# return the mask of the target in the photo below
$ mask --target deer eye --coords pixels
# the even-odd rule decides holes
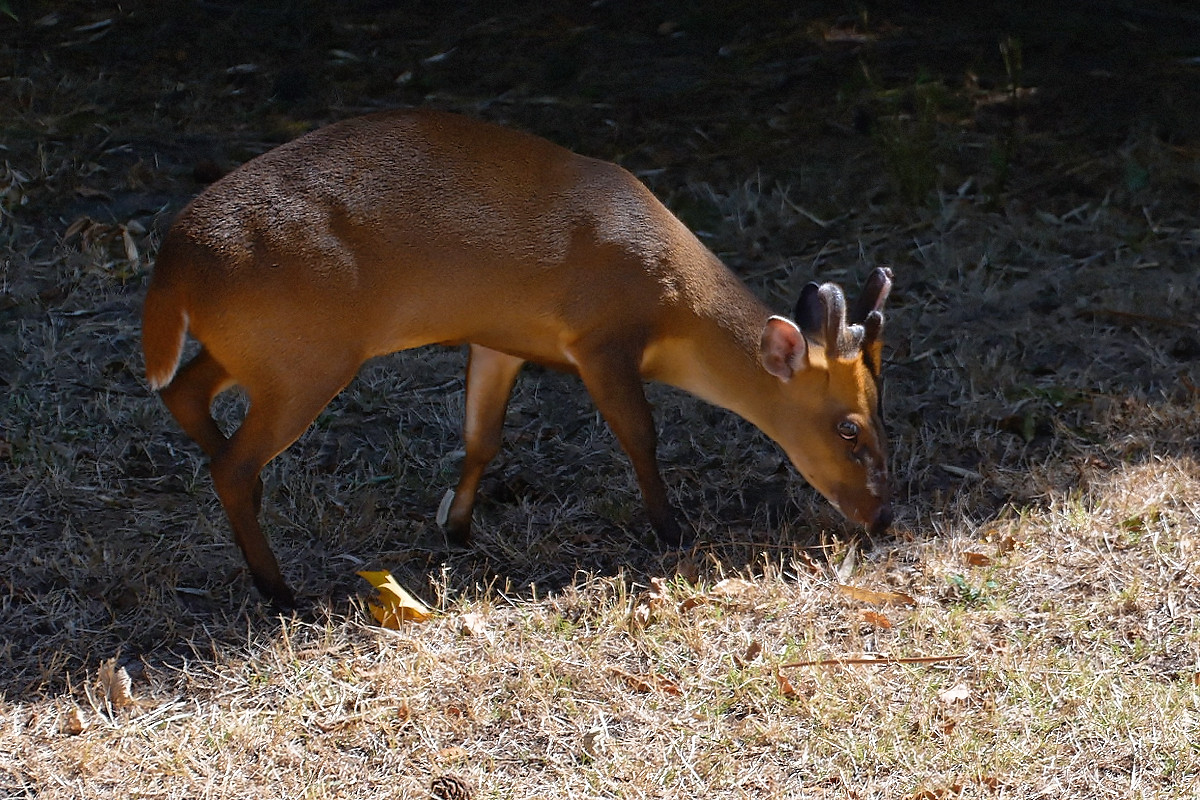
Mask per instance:
[[[850,421],[846,420],[838,423],[837,430],[838,434],[845,440],[850,441],[857,439],[859,433],[859,429],[858,425]]]

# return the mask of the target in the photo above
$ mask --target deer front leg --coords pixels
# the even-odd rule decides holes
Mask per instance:
[[[676,511],[668,500],[667,493],[656,459],[656,433],[651,407],[646,398],[639,369],[640,348],[632,348],[621,342],[597,342],[572,354],[584,382],[597,407],[631,460],[643,497],[649,520],[660,541],[670,546],[678,546],[683,539]]]

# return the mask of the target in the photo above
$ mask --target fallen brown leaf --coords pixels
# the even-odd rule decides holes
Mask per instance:
[[[63,240],[68,241],[76,236],[80,235],[84,230],[97,224],[94,220],[87,216],[82,216],[75,219],[67,228],[63,235]]]
[[[757,641],[752,641],[743,654],[734,656],[734,661],[736,666],[743,668],[755,660],[762,653],[762,645]]]
[[[91,726],[91,721],[78,705],[73,705],[64,715],[60,726],[63,733],[74,736],[79,735],[86,731]]]
[[[960,784],[953,784],[948,786],[934,789],[924,788],[914,794],[912,800],[945,800],[947,797],[960,795],[964,787]]]
[[[946,705],[954,705],[964,703],[972,697],[972,692],[969,686],[963,683],[958,683],[942,692],[938,696],[939,701]]]
[[[468,758],[469,754],[467,750],[460,746],[454,746],[440,749],[437,754],[439,760],[445,762],[453,762],[464,761]]]
[[[892,628],[892,623],[886,616],[877,612],[868,610],[863,610],[860,614],[861,619],[874,627],[886,630]]]
[[[856,601],[885,606],[899,606],[904,605],[911,606],[916,605],[915,599],[909,595],[901,593],[870,590],[845,584],[838,584],[839,591],[846,596]]]
[[[657,691],[677,696],[683,694],[678,685],[669,679],[658,675],[638,675],[616,668],[612,668],[611,672],[618,677],[637,693],[645,693]]]
[[[487,631],[487,626],[482,614],[475,612],[471,612],[460,615],[459,619],[459,629],[461,634],[478,638],[486,637]]]
[[[992,565],[992,558],[985,554],[977,552],[965,552],[963,556],[966,563],[971,566],[976,566],[983,567]]]
[[[696,585],[700,580],[699,569],[694,558],[690,556],[684,556],[676,565],[674,571],[676,577],[679,577],[692,586]]]
[[[754,588],[754,584],[746,580],[738,578],[726,578],[714,585],[707,593],[694,595],[683,600],[679,605],[680,611],[686,611],[713,602],[723,602],[734,601]]]
[[[794,699],[800,696],[791,682],[789,678],[777,670],[775,676],[779,690],[781,695],[790,699]]]
[[[113,710],[122,710],[136,707],[140,704],[132,695],[132,681],[125,667],[118,667],[116,657],[105,660],[100,666],[98,678],[108,703]]]
[[[105,191],[85,185],[77,186],[75,192],[79,198],[91,199],[112,200],[111,196]]]
[[[720,599],[731,599],[739,597],[745,594],[753,588],[753,584],[743,579],[737,578],[726,578],[716,584],[708,593],[709,597]]]
[[[653,577],[651,581],[651,586],[649,592],[641,597],[632,612],[633,621],[639,626],[644,628],[649,625],[656,613],[665,606],[669,598],[669,591],[666,580],[661,577]]]

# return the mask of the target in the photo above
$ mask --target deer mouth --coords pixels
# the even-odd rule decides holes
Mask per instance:
[[[832,505],[847,518],[865,527],[873,535],[883,534],[890,526],[894,518],[894,513],[889,500],[872,497],[868,503],[854,503],[831,500]]]
[[[894,518],[893,510],[889,504],[885,504],[878,509],[873,520],[867,526],[871,535],[879,535],[885,532],[890,526]]]

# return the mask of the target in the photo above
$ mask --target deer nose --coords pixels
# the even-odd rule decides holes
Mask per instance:
[[[894,515],[890,504],[886,504],[881,506],[869,527],[870,533],[874,535],[881,534],[886,531],[893,521]]]

